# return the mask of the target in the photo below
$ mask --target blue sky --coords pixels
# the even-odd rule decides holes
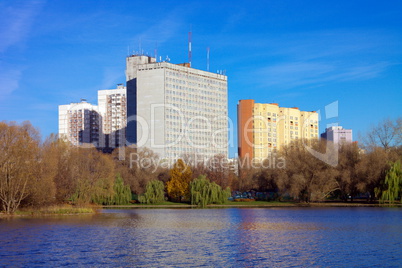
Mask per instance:
[[[402,115],[402,1],[394,1],[222,1],[75,1],[65,0],[55,1],[0,1],[0,120],[17,121],[30,120],[46,136],[58,129],[58,105],[78,101],[83,98],[96,104],[97,90],[112,88],[118,83],[125,83],[125,58],[130,50],[137,51],[140,43],[143,51],[153,54],[156,45],[160,56],[170,58],[172,63],[187,62],[187,40],[190,27],[193,33],[193,67],[206,70],[206,48],[210,46],[210,71],[225,70],[229,80],[229,116],[236,123],[236,107],[238,100],[251,98],[259,102],[275,102],[284,107],[298,107],[302,110],[324,110],[328,104],[338,101],[338,117],[329,119],[322,112],[321,132],[328,123],[338,122],[342,126],[353,129],[355,139],[372,125],[387,117],[394,118]],[[234,155],[237,145],[236,140],[229,154]]]

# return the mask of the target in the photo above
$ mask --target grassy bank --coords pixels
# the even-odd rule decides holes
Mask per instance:
[[[167,201],[165,201],[160,203],[154,204],[143,204],[139,203],[123,205],[107,205],[101,206],[104,208],[150,208],[154,207],[167,208],[188,208],[195,207],[188,203],[182,203]]]
[[[20,216],[41,215],[66,215],[85,214],[96,213],[96,209],[100,207],[92,206],[75,206],[64,204],[66,205],[59,205],[51,206],[40,208],[27,208],[21,209],[16,211],[14,215]]]
[[[132,209],[134,208],[139,209],[162,208],[197,208],[197,206],[186,203],[179,203],[167,201],[156,204],[142,204],[138,203],[136,204],[118,205],[96,206],[90,205],[84,206],[58,205],[40,208],[26,208],[18,210],[12,215],[8,215],[0,212],[0,217],[19,216],[66,215],[92,214],[97,212],[97,210],[102,208],[111,209]],[[233,201],[229,201],[224,204],[211,204],[206,207],[209,208],[248,208],[253,207],[257,208],[272,207],[397,207],[402,208],[402,203],[392,204],[394,205],[385,204],[357,202],[349,202],[345,203],[341,202],[306,203],[271,201],[253,201],[249,202],[243,201],[239,202]]]

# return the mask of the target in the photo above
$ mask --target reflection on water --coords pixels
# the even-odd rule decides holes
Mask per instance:
[[[371,208],[229,208],[227,209],[163,209],[105,210],[95,215],[64,216],[35,218],[0,219],[0,266],[55,266],[68,265],[148,267],[164,267],[168,266],[193,267],[203,266],[212,267],[258,267],[311,266],[326,267],[379,266],[399,267],[402,254],[402,209]]]

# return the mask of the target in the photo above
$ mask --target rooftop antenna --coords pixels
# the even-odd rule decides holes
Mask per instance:
[[[207,70],[209,73],[210,59],[210,47],[207,47]]]
[[[141,38],[139,38],[139,54],[141,55],[142,48],[141,47]]]
[[[158,45],[156,41],[156,43],[154,52],[154,56],[157,62],[158,60],[157,56],[157,52],[158,46],[156,45]]]
[[[191,45],[192,41],[192,29],[191,29],[192,27],[190,26],[190,30],[188,34],[188,57],[189,65],[191,68],[192,60],[192,43]]]

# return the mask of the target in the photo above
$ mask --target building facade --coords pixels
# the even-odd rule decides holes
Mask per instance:
[[[228,157],[228,116],[227,93],[227,79],[225,75],[212,73],[192,68],[187,64],[174,64],[167,62],[157,62],[155,58],[141,55],[128,56],[126,61],[127,95],[127,141],[139,147],[146,147],[159,154],[163,158],[176,159],[185,155],[195,155],[199,157],[208,158],[218,154]]]
[[[332,142],[336,144],[350,143],[354,141],[353,140],[352,129],[345,129],[341,126],[332,126],[328,128],[327,127],[325,132],[321,134],[321,138],[325,139]]]
[[[319,127],[318,118],[318,113],[312,112],[301,111],[296,107],[290,108],[280,107],[275,103],[255,103],[254,100],[240,100],[238,106],[238,153],[239,157],[244,158],[255,159],[260,161],[266,159],[273,153],[277,152],[281,147],[299,139],[318,139],[318,131]]]
[[[79,103],[73,103],[66,105],[59,105],[59,138],[71,142],[72,145],[79,146],[84,146],[88,145],[92,146],[99,147],[101,128],[101,116],[99,115],[98,106],[93,105],[83,100]]]
[[[125,145],[125,136],[127,116],[126,93],[126,87],[121,84],[118,84],[116,89],[98,90],[98,106],[99,112],[102,118],[102,131],[100,141],[100,148],[109,148],[111,149],[123,146]]]

